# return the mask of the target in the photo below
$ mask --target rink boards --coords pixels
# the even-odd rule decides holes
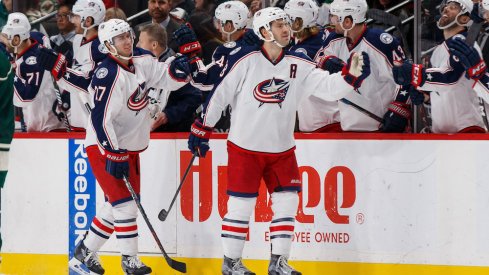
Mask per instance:
[[[300,207],[298,211],[291,262],[305,274],[488,274],[489,268],[489,247],[489,142],[486,135],[388,135],[374,134],[324,135],[297,135],[297,157],[303,182]],[[102,192],[96,185],[82,147],[82,136],[61,134],[17,136],[12,145],[10,169],[2,196],[2,219],[3,257],[0,274],[68,274],[67,263],[75,244],[89,226],[97,205],[103,202]],[[211,153],[204,159],[196,161],[175,206],[164,223],[157,219],[158,212],[168,206],[191,156],[187,149],[186,134],[153,135],[149,148],[141,155],[142,187],[142,203],[168,253],[188,263],[188,274],[219,274],[222,254],[219,236],[221,218],[226,211],[227,154],[225,135],[218,135],[210,141]],[[271,216],[265,189],[262,188],[252,220],[249,237],[244,252],[245,263],[259,274],[265,274],[269,252],[268,226]],[[140,240],[139,244],[144,260],[156,271],[152,274],[178,274],[168,269],[143,221],[139,219]],[[112,237],[103,248],[102,260],[108,274],[121,274],[116,240]]]

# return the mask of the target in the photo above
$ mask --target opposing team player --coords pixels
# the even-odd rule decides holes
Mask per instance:
[[[92,222],[86,238],[77,245],[70,267],[77,270],[82,263],[92,272],[99,274],[105,273],[98,258],[97,252],[114,231],[122,254],[122,269],[127,274],[148,274],[152,270],[142,263],[137,255],[138,251],[137,207],[122,179],[126,175],[139,196],[140,183],[139,153],[147,148],[149,141],[151,120],[148,105],[148,88],[153,87],[161,89],[176,90],[187,83],[190,72],[188,60],[185,56],[178,57],[169,64],[160,62],[148,52],[138,48],[133,51],[134,35],[131,28],[124,20],[112,19],[101,24],[99,31],[99,39],[108,49],[109,55],[96,69],[89,88],[93,98],[93,107],[90,117],[85,144],[87,153],[93,172],[105,195],[107,201]]]
[[[73,7],[72,11],[74,15],[71,19],[77,28],[77,33],[73,40],[73,59],[71,68],[66,69],[67,63],[64,57],[59,54],[59,60],[55,63],[50,62],[48,63],[44,62],[45,59],[51,59],[46,55],[52,55],[53,51],[42,51],[40,58],[43,62],[41,65],[52,72],[52,75],[57,79],[60,88],[70,92],[71,110],[70,123],[76,129],[83,129],[87,127],[87,122],[89,114],[88,108],[91,96],[87,89],[96,66],[105,58],[107,53],[104,47],[100,42],[98,38],[98,27],[104,20],[106,8],[104,4],[101,0],[78,0]]]
[[[377,131],[392,132],[404,132],[411,114],[408,93],[393,81],[392,70],[394,62],[404,60],[405,55],[398,40],[390,34],[378,29],[369,29],[365,23],[368,6],[365,0],[335,0],[330,7],[330,20],[334,27],[336,32],[328,37],[322,50],[325,59],[332,57],[337,57],[345,61],[353,52],[363,51],[367,52],[370,58],[372,73],[357,91],[358,96],[347,99],[370,112],[364,112],[343,100],[339,102],[342,131]],[[383,118],[383,124],[379,125],[379,118]],[[376,118],[369,114],[374,114]]]
[[[472,133],[485,133],[484,124],[478,106],[478,99],[475,93],[471,92],[474,82],[473,78],[478,78],[484,74],[485,66],[474,66],[473,70],[469,71],[470,78],[465,77],[465,69],[461,61],[448,50],[455,45],[458,37],[465,39],[466,29],[469,24],[473,4],[471,0],[448,0],[441,5],[441,17],[437,23],[439,29],[443,30],[445,40],[434,51],[430,61],[433,68],[425,68],[420,64],[405,63],[392,69],[397,83],[404,85],[414,85],[417,89],[430,93],[431,105],[432,131],[436,133],[455,133],[459,132]],[[479,52],[477,59],[479,63],[483,63]]]
[[[284,10],[291,19],[291,28],[294,39],[294,43],[290,50],[291,51],[307,55],[312,60],[318,60],[321,53],[320,49],[329,35],[329,31],[323,29],[316,25],[319,12],[319,8],[314,0],[291,0],[285,4]],[[338,103],[331,101],[324,101],[312,95],[301,100],[298,109],[299,130],[305,132],[337,132],[341,131]],[[344,65],[342,60],[331,55],[330,57],[322,60],[321,67],[327,70],[331,73],[335,73],[341,70]]]
[[[288,265],[287,260],[289,256],[294,228],[295,217],[299,200],[298,193],[301,189],[301,182],[294,151],[295,147],[293,133],[298,102],[305,96],[307,91],[327,100],[337,100],[354,91],[369,74],[369,60],[366,54],[353,53],[342,73],[332,74],[317,68],[315,64],[303,56],[284,49],[290,42],[290,26],[287,15],[281,8],[265,8],[255,13],[253,21],[253,30],[264,42],[263,47],[255,46],[238,50],[228,57],[229,71],[215,90],[202,120],[198,120],[193,124],[189,141],[189,150],[203,158],[210,147],[208,143],[214,124],[220,119],[222,110],[228,105],[232,106],[231,127],[228,139],[228,160],[229,174],[227,192],[230,196],[227,205],[228,211],[223,220],[221,236],[224,254],[222,275],[255,274],[246,268],[241,261],[242,253],[249,227],[250,217],[255,205],[261,179],[265,180],[272,202],[273,217],[270,227],[272,248],[268,274],[274,275],[283,274],[302,274]]]
[[[22,109],[27,128],[27,131],[45,132],[63,128],[63,124],[59,121],[53,112],[53,104],[56,100],[56,90],[53,84],[52,76],[41,67],[38,62],[38,56],[42,46],[35,40],[30,38],[30,31],[31,27],[26,16],[21,13],[13,13],[8,16],[7,24],[2,28],[2,41],[6,46],[7,51],[12,54],[16,65],[16,76],[14,79],[14,104]]]

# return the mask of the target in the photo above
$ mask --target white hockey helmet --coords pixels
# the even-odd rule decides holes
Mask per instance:
[[[482,0],[480,3],[482,7],[486,10],[489,10],[489,0]]]
[[[243,2],[239,1],[229,1],[221,4],[216,8],[215,13],[215,18],[219,20],[221,27],[224,27],[224,25],[227,21],[231,21],[236,31],[237,30],[242,29],[246,27],[249,20],[249,11],[247,7]]]
[[[99,25],[104,21],[106,10],[104,3],[100,0],[79,0],[73,5],[72,12],[74,14],[80,16],[81,26],[85,31]],[[94,24],[88,28],[84,26],[84,23],[88,17],[93,17]]]
[[[437,25],[438,28],[442,30],[446,29],[456,24],[460,26],[466,27],[470,24],[469,23],[461,25],[458,21],[459,16],[464,15],[470,16],[471,11],[472,12],[473,8],[473,4],[472,0],[444,0],[440,5],[440,14],[442,14],[444,9],[449,3],[454,2],[459,4],[461,9],[460,11],[452,22],[444,26],[440,26],[440,20],[438,20]]]
[[[488,20],[489,18],[489,0],[483,0],[479,2],[479,16],[485,20]]]
[[[8,40],[10,41],[14,38],[17,34],[22,42],[27,39],[31,36],[30,35],[31,26],[25,14],[17,12],[15,12],[8,15],[7,23],[5,25],[2,29],[2,33],[6,35]]]
[[[278,20],[283,20],[289,23],[289,18],[285,11],[279,8],[275,7],[269,7],[260,10],[255,13],[253,20],[253,29],[256,35],[262,40],[270,42],[275,40],[271,31],[271,22]],[[270,40],[266,40],[263,36],[260,31],[261,28],[264,28],[268,32],[272,35]]]
[[[366,19],[366,14],[368,9],[368,5],[366,0],[335,0],[331,3],[329,11],[331,15],[337,16],[340,23],[342,23],[346,17],[351,16],[354,24],[363,23]]]
[[[291,0],[285,4],[284,10],[287,14],[293,23],[297,18],[301,18],[303,23],[302,24],[300,31],[305,28],[316,26],[319,12],[319,8],[317,4],[314,0]]]
[[[98,37],[102,45],[106,46],[107,41],[112,47],[108,48],[108,51],[113,55],[125,59],[129,59],[132,57],[124,57],[119,55],[115,46],[114,37],[123,34],[127,32],[130,33],[131,37],[134,42],[134,34],[132,29],[129,24],[125,21],[120,19],[111,19],[107,21],[100,24],[98,32]]]

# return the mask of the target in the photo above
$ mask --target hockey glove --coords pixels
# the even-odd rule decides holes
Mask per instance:
[[[114,151],[106,151],[106,165],[105,170],[113,176],[118,179],[122,179],[124,175],[129,177],[129,155],[126,150],[116,150]]]
[[[56,81],[62,78],[66,71],[67,63],[65,55],[55,53],[53,50],[41,47],[39,53],[38,61],[40,67],[51,72]]]
[[[480,6],[479,8],[479,4],[477,4],[474,2],[473,8],[471,14],[470,13],[470,18],[472,19],[474,23],[483,23],[484,21],[484,20],[481,16],[479,12]],[[479,1],[481,2],[483,1]],[[483,3],[479,3],[481,4]]]
[[[380,129],[382,132],[395,133],[401,133],[405,131],[408,121],[411,115],[410,106],[405,103],[395,101],[390,104],[388,108],[388,112],[384,115],[383,119],[383,123]]]
[[[420,104],[424,103],[426,94],[424,92],[416,90],[413,86],[410,86],[408,90],[409,96],[411,100],[412,103],[417,106],[418,105],[422,105]]]
[[[177,42],[179,49],[179,53],[186,55],[190,57],[197,55],[201,50],[201,45],[196,36],[195,32],[191,28],[190,24],[182,24],[173,34],[173,39]]]
[[[263,40],[262,40],[256,35],[252,29],[247,29],[244,34],[242,38],[243,42],[248,46],[252,46],[259,45],[259,46],[263,45]]]
[[[461,38],[454,38],[449,44],[450,52],[460,60],[460,62],[466,71],[466,77],[470,79],[478,80],[486,73],[487,69],[486,63],[484,61],[480,56],[476,49],[472,46],[467,45]]]
[[[209,139],[214,128],[208,127],[203,125],[201,121],[195,120],[191,127],[191,131],[188,142],[188,148],[194,155],[198,155],[200,157],[204,157],[209,149]]]
[[[399,65],[394,66],[392,70],[394,79],[395,82],[400,85],[411,85],[416,88],[423,85],[426,79],[426,69],[420,64],[413,64],[408,62],[404,62]]]
[[[352,53],[349,58],[346,65],[342,69],[342,74],[346,82],[348,83],[356,89],[360,87],[364,79],[368,77],[370,73],[370,63],[368,54],[364,52],[360,54],[356,53]]]
[[[191,72],[189,61],[188,57],[184,55],[178,55],[170,64],[169,70],[172,77],[180,81],[185,81],[190,74]]]
[[[317,67],[327,71],[331,74],[333,74],[342,71],[343,67],[345,66],[345,62],[335,56],[331,55],[329,56],[325,56],[318,61]]]

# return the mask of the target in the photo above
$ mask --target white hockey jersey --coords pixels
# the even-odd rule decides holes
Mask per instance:
[[[97,67],[89,87],[89,92],[93,94],[92,111],[87,129],[85,147],[96,144],[108,150],[126,149],[130,152],[139,152],[145,150],[149,144],[151,120],[148,105],[148,94],[151,89],[162,89],[168,91],[177,90],[188,82],[173,78],[169,71],[169,65],[159,61],[149,52],[136,48],[130,65],[126,66],[110,55]]]
[[[37,58],[40,45],[36,40],[31,39],[32,45],[17,55],[16,65],[16,75],[14,78],[14,104],[22,109],[28,132],[45,132],[57,129],[64,129],[63,125],[52,112],[53,106],[57,106],[56,95],[56,91],[53,82],[52,75],[39,66]]]
[[[361,86],[357,91],[363,98],[362,102],[348,99],[379,117],[383,117],[390,103],[396,99],[401,87],[394,82],[392,71],[393,61],[405,60],[405,55],[400,44],[396,38],[380,29],[370,29],[365,27],[363,34],[354,42],[349,45],[347,39],[340,35],[333,33],[328,37],[321,51],[324,52],[318,57],[333,55],[347,62],[352,52],[365,52],[369,55],[371,73],[363,82]],[[364,114],[352,106],[340,101],[339,106],[341,121],[341,126],[344,131],[375,131],[379,130],[379,122],[376,120]]]
[[[84,39],[83,35],[77,34],[73,40],[73,62],[72,67],[68,69],[66,74],[58,82],[60,88],[65,90],[71,93],[71,110],[69,119],[72,126],[80,128],[86,128],[89,114],[85,104],[88,103],[93,95],[89,95],[87,89],[94,71],[98,63],[105,59],[107,55],[105,47],[100,42],[97,35],[89,40]]]
[[[453,39],[446,40],[435,49],[430,60],[432,68],[426,69],[427,78],[423,86],[418,87],[419,90],[430,91],[431,105],[432,129],[433,133],[456,133],[468,127],[475,126],[485,128],[479,108],[479,103],[476,93],[472,92],[472,88],[474,81],[465,77],[465,70],[456,57],[450,54],[449,49],[449,45]],[[480,51],[477,44],[474,46]]]
[[[228,72],[222,81],[216,88],[211,98],[203,119],[203,124],[212,127],[220,118],[223,109],[229,104],[232,108],[231,125],[228,140],[234,144],[246,150],[265,153],[280,153],[292,149],[295,145],[293,136],[297,107],[300,100],[309,93],[313,93],[324,100],[335,101],[349,93],[353,93],[353,88],[347,83],[339,73],[331,75],[327,72],[316,68],[316,65],[301,54],[283,50],[281,55],[274,63],[269,59],[265,50],[257,47],[242,48],[228,59]]]

